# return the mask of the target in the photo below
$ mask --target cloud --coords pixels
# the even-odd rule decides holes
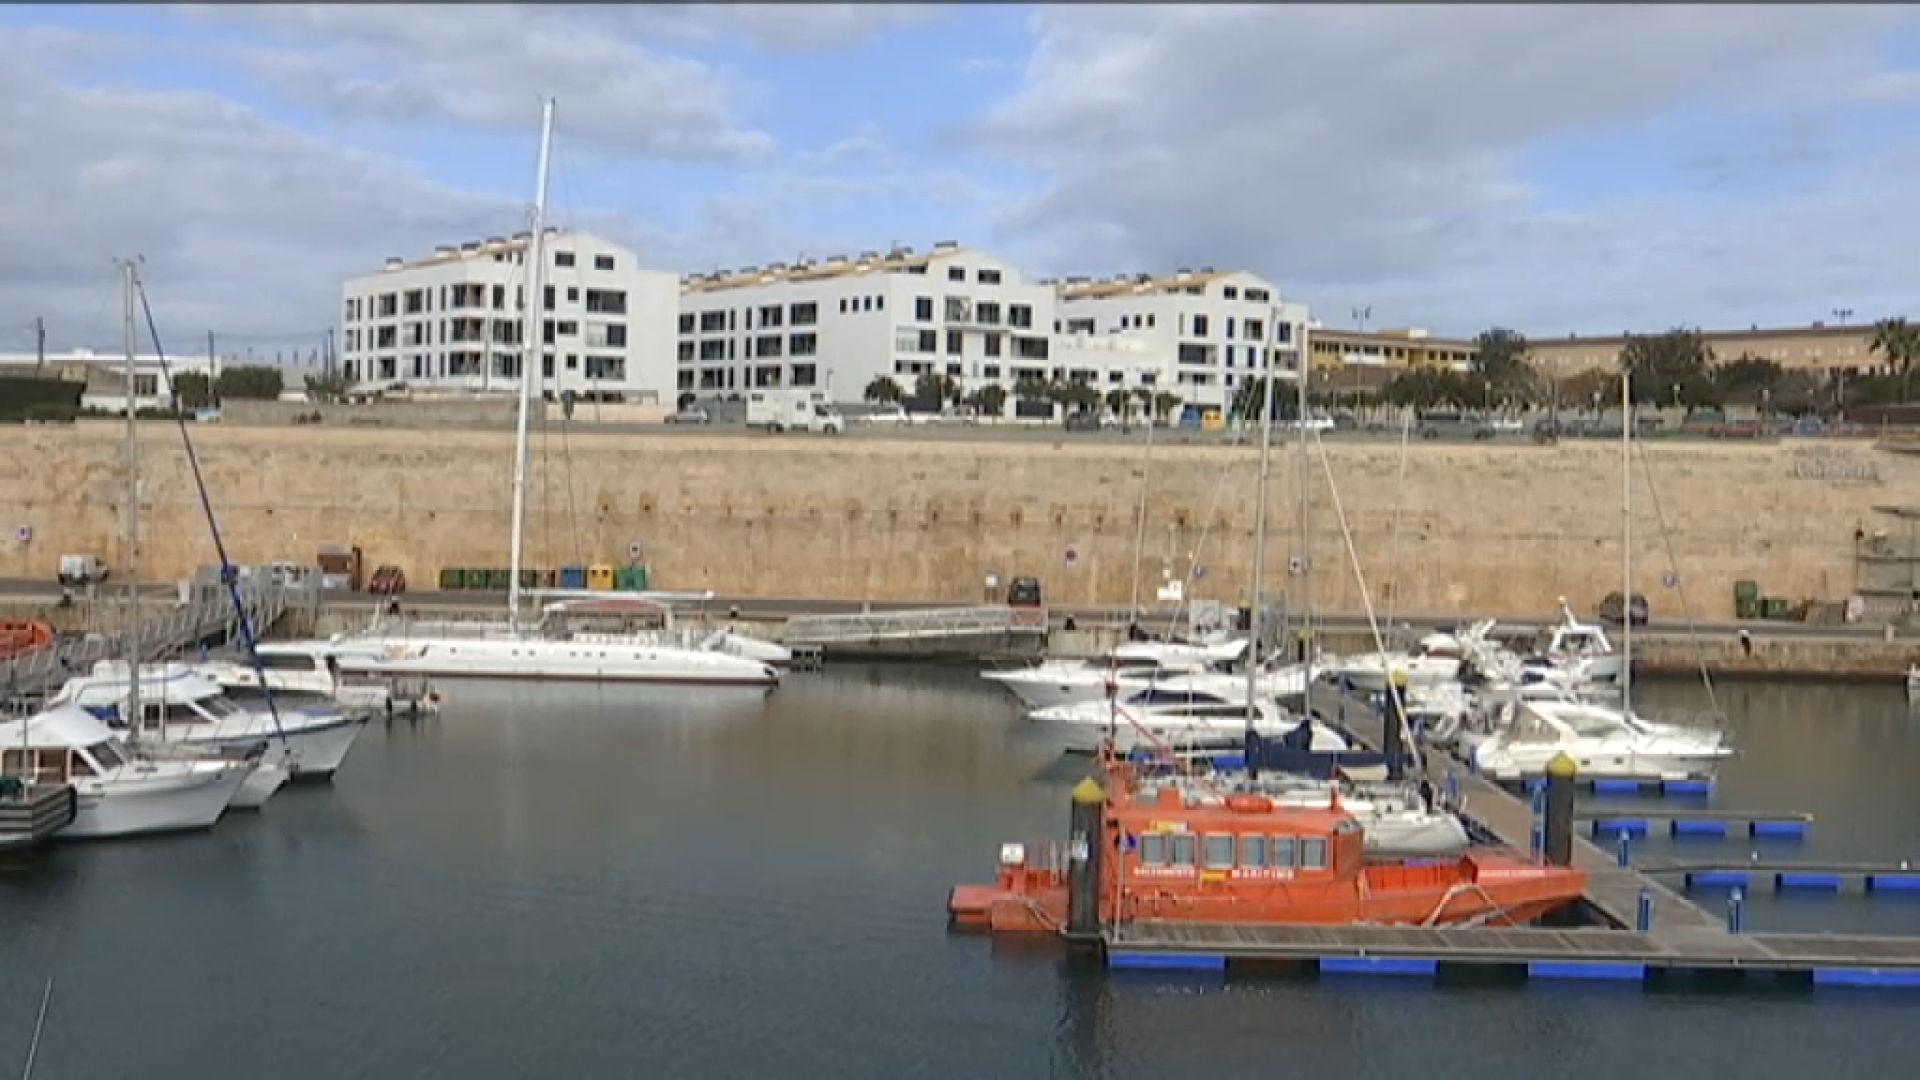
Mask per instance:
[[[697,43],[744,43],[765,51],[794,52],[836,49],[861,44],[891,30],[937,20],[948,15],[947,5],[823,3],[798,5],[768,4],[647,4],[626,9],[633,23],[644,32]]]
[[[1915,238],[1914,201],[1883,159],[1804,161],[1822,140],[1804,117],[1843,98],[1898,96],[1910,83],[1882,63],[1876,45],[1914,17],[1902,8],[1476,7],[1081,7],[1047,8],[1032,19],[1036,39],[1020,88],[965,131],[969,145],[1040,176],[1042,188],[1001,215],[998,239],[1046,270],[1105,273],[1189,265],[1248,266],[1329,313],[1370,304],[1389,319],[1469,331],[1496,313],[1542,328],[1582,329],[1626,319],[1668,322],[1690,297],[1714,297],[1691,321],[1772,307],[1760,320],[1825,309],[1841,275],[1812,254],[1853,242],[1813,233],[1810,222],[1876,237],[1872,263],[1893,282]],[[1520,170],[1527,152],[1635,130],[1685,111],[1710,113],[1768,139],[1681,150],[1732,175],[1784,152],[1817,174],[1807,191],[1768,194],[1765,206],[1670,194],[1550,206]],[[1618,160],[1587,165],[1630,174],[1670,163]],[[1716,284],[1738,279],[1745,293]]]
[[[741,161],[764,157],[776,149],[773,136],[743,123],[736,114],[745,88],[738,78],[700,61],[650,50],[604,14],[496,4],[466,7],[351,5],[205,6],[188,6],[189,13],[216,24],[230,22],[266,36],[272,44],[228,40],[223,50],[271,87],[300,103],[343,117],[403,126],[440,122],[492,130],[527,131],[541,95],[555,96],[566,108],[568,135],[614,155],[688,161]]]
[[[498,230],[522,213],[513,203],[436,187],[408,168],[319,142],[213,96],[184,92],[162,93],[64,87],[27,66],[0,69],[0,157],[17,164],[0,190],[0,284],[14,317],[45,317],[55,346],[117,342],[120,330],[115,258],[142,256],[160,325],[179,328],[183,344],[210,329],[240,333],[310,331],[316,344],[334,312],[339,281],[369,265],[369,253],[412,253],[447,239]]]

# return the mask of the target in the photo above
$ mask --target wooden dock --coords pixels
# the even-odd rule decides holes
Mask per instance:
[[[1514,970],[1529,978],[1644,982],[1691,974],[1766,978],[1816,986],[1920,987],[1920,937],[1813,934],[1752,934],[1733,932],[1724,916],[1709,912],[1648,873],[1653,868],[1686,874],[1686,866],[1620,866],[1619,857],[1575,833],[1571,859],[1589,875],[1585,906],[1607,926],[1540,928],[1237,925],[1141,921],[1106,927],[1104,941],[1109,967],[1227,971],[1229,966],[1278,962],[1321,973],[1432,976],[1462,968]],[[1530,803],[1440,755],[1427,755],[1425,768],[1437,791],[1453,786],[1474,829],[1520,851],[1532,850],[1535,816]],[[1348,709],[1346,718],[1357,741],[1379,747],[1379,724],[1359,722]],[[1650,906],[1645,931],[1638,930],[1643,900]],[[1733,872],[1732,864],[1693,869]]]

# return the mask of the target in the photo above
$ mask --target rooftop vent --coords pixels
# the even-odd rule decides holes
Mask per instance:
[[[461,245],[462,252],[470,252],[478,250],[480,246],[480,242],[466,242]]]
[[[845,266],[849,261],[847,256],[837,254],[828,257],[825,264],[830,267],[836,267]]]
[[[738,273],[744,275],[750,275],[759,273],[760,268],[756,265],[750,265],[740,268]]]
[[[1200,268],[1200,273],[1205,274],[1212,274],[1216,272],[1214,267],[1208,266],[1204,266]]]
[[[937,252],[946,251],[958,250],[959,246],[957,242],[949,240],[945,240],[934,243],[933,250]]]
[[[1176,273],[1176,278],[1183,279],[1190,277],[1192,273],[1191,267],[1179,267]]]
[[[787,264],[783,262],[768,263],[767,270],[770,272],[777,273],[786,271],[788,268]]]
[[[438,256],[445,255],[450,255],[456,252],[457,248],[452,245],[437,245],[434,249],[434,254]]]
[[[527,230],[522,230],[513,234],[512,239],[519,241],[523,241],[531,238],[531,232]]]
[[[879,252],[870,250],[859,252],[859,259],[862,261],[869,261],[879,258]]]
[[[396,269],[403,265],[404,261],[400,256],[390,256],[385,259],[384,268],[388,270]]]
[[[496,235],[487,237],[485,242],[489,245],[495,245],[504,244],[507,239],[503,236]]]

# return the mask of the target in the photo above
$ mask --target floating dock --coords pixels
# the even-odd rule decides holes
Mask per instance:
[[[1656,878],[1580,836],[1569,821],[1572,863],[1588,873],[1587,907],[1600,926],[1568,928],[1357,927],[1265,926],[1139,921],[1106,927],[1102,940],[1110,967],[1224,972],[1231,968],[1280,964],[1321,974],[1438,977],[1453,969],[1497,969],[1533,979],[1571,979],[1642,983],[1692,975],[1817,986],[1900,987],[1920,989],[1920,937],[1813,934],[1748,934],[1739,932],[1743,897],[1736,891],[1725,916],[1710,913]],[[1539,850],[1538,818],[1529,802],[1436,754],[1424,758],[1434,788],[1457,793],[1462,813],[1478,831],[1518,850]],[[1710,820],[1723,825],[1742,815],[1664,815],[1669,822]],[[1745,815],[1749,825],[1765,821],[1805,822],[1795,815]],[[1694,866],[1694,875],[1736,871],[1736,863]],[[1383,742],[1378,730],[1353,732],[1357,740],[1376,749]],[[1835,873],[1830,866],[1791,873]]]
[[[7,784],[0,785],[0,852],[25,850],[47,840],[73,821],[77,810],[77,793],[71,785],[21,785],[11,777],[6,777]]]
[[[1804,813],[1761,813],[1708,810],[1676,810],[1606,809],[1588,808],[1575,814],[1578,819],[1588,821],[1592,836],[1645,836],[1651,833],[1656,822],[1663,825],[1670,836],[1724,838],[1739,833],[1753,838],[1804,839],[1812,829],[1812,815]]]
[[[1643,874],[1680,875],[1687,888],[1712,889],[1740,888],[1750,890],[1757,886],[1769,886],[1777,892],[1829,892],[1892,893],[1920,897],[1920,867],[1901,864],[1822,862],[1773,862],[1757,860],[1722,859],[1718,860],[1648,860],[1637,867]]]

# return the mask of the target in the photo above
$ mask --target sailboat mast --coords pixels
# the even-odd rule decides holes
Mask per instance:
[[[527,452],[531,390],[544,348],[544,246],[545,220],[554,105],[552,97],[543,100],[541,135],[531,232],[526,253],[528,268],[524,334],[518,403],[512,495],[512,519],[510,549],[509,625],[519,628],[528,456]]]
[[[1307,445],[1310,430],[1307,417],[1309,376],[1311,365],[1307,322],[1303,319],[1297,326],[1297,360],[1296,365],[1297,417],[1299,444],[1298,514],[1299,546],[1301,561],[1301,605],[1300,624],[1306,635],[1302,640],[1311,642],[1314,616],[1312,540],[1310,506],[1312,467]],[[1311,650],[1309,646],[1309,657],[1303,657],[1303,662],[1310,661]]]
[[[1621,399],[1623,410],[1622,462],[1622,531],[1623,539],[1622,562],[1623,583],[1622,598],[1623,648],[1621,679],[1622,712],[1631,715],[1633,581],[1631,557],[1632,530],[1631,523],[1631,438],[1633,426],[1630,373],[1623,361],[1621,376]]]
[[[1260,459],[1257,487],[1250,609],[1247,674],[1246,733],[1249,752],[1247,768],[1257,775],[1258,763],[1251,747],[1257,713],[1256,694],[1261,665],[1262,613],[1262,587],[1264,583],[1269,479],[1271,454],[1272,418],[1277,404],[1272,378],[1272,355],[1268,353],[1259,398],[1262,410]]]
[[[122,263],[124,322],[127,483],[125,497],[126,582],[125,587],[126,622],[124,632],[129,678],[127,710],[129,732],[137,739],[141,722],[141,704],[139,674],[141,655],[138,596],[138,495],[139,491],[136,376],[136,271],[131,260]]]

